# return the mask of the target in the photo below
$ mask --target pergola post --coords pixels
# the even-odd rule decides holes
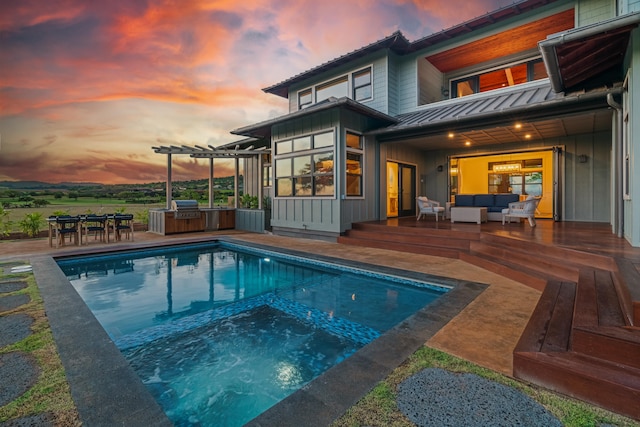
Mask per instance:
[[[262,155],[258,155],[257,167],[258,193],[258,207],[259,209],[263,209],[263,157]]]
[[[214,186],[213,182],[214,178],[214,160],[212,156],[209,160],[209,203],[208,207],[213,209],[214,203]]]
[[[234,208],[238,209],[239,205],[239,160],[237,156],[235,159],[235,165],[234,186]]]
[[[170,153],[167,156],[167,171],[166,194],[166,209],[169,210],[171,209],[172,193],[172,157]]]

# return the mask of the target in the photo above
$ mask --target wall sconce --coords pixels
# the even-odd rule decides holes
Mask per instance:
[[[437,167],[437,171],[440,172],[444,171],[443,170],[443,165],[438,165]]]
[[[587,155],[581,154],[583,155],[579,155],[578,158],[579,163],[586,163],[588,159]]]

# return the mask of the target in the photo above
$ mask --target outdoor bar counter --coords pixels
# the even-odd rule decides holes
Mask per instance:
[[[193,213],[187,217],[181,217],[180,212],[174,209],[149,209],[149,231],[155,233],[163,235],[192,232],[231,229],[235,229],[235,209],[221,208],[198,208],[197,213]]]

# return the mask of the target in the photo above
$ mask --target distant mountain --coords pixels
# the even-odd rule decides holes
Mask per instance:
[[[69,182],[51,183],[39,181],[0,181],[0,190],[18,190],[22,191],[33,190],[79,190],[92,188],[115,189],[130,189],[155,188],[164,188],[166,182],[154,182],[139,184],[107,184],[88,182]],[[208,179],[199,179],[201,180],[175,181],[171,182],[175,186],[183,186],[187,188],[206,188],[208,185]],[[234,176],[227,177],[218,177],[214,178],[215,184],[223,188],[233,188]],[[243,176],[239,175],[239,184],[242,185],[243,180]]]
[[[28,190],[51,189],[65,189],[83,187],[90,187],[103,186],[99,183],[82,182],[80,183],[72,182],[50,183],[38,181],[0,181],[0,188],[19,190]]]

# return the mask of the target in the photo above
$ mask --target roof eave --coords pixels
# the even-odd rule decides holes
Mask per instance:
[[[332,98],[304,109],[268,120],[240,128],[231,131],[232,134],[258,138],[266,138],[270,132],[271,127],[280,123],[335,108],[346,108],[364,115],[371,118],[381,121],[387,125],[398,123],[400,121],[393,117],[346,97],[338,98]]]
[[[610,31],[626,27],[632,27],[637,26],[640,22],[640,12],[635,12],[626,15],[620,16],[594,24],[550,35],[546,39],[539,42],[538,47],[541,53],[551,84],[552,89],[557,93],[563,92],[566,88],[562,74],[560,60],[558,57],[556,49],[564,44],[593,37]]]

